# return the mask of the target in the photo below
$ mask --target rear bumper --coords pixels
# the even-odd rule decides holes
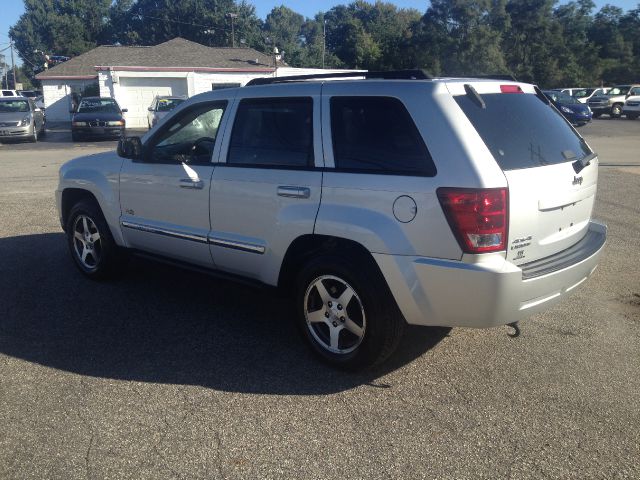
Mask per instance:
[[[483,328],[497,326],[521,320],[533,314],[547,309],[572,292],[594,272],[606,240],[606,226],[592,221],[584,239],[565,251],[527,265],[517,266],[506,260],[503,255],[488,255],[478,263],[465,263],[461,261],[377,254],[374,255],[405,318],[409,324]]]

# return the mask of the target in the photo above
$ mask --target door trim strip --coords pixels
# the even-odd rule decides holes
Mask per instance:
[[[253,244],[229,240],[216,237],[209,236],[208,239],[209,243],[216,246],[238,250],[252,253],[263,254],[265,253],[265,247],[260,245]]]
[[[201,235],[184,233],[169,229],[154,227],[150,226],[126,221],[122,221],[121,224],[123,227],[144,232],[157,234],[170,237],[193,241],[200,243],[208,243],[206,236]]]

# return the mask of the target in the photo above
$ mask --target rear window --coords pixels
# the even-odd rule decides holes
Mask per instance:
[[[467,116],[493,155],[502,170],[512,170],[537,167],[581,159],[592,153],[585,141],[572,129],[562,115],[553,107],[546,104],[533,94],[482,94],[481,97],[487,108],[482,108],[468,95],[455,96],[455,100]]]

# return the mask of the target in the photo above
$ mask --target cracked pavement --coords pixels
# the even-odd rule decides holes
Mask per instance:
[[[383,368],[361,375],[330,370],[311,356],[289,319],[280,316],[282,301],[265,292],[140,260],[133,261],[123,279],[99,284],[82,278],[72,264],[57,218],[53,197],[59,165],[75,156],[114,148],[113,142],[72,147],[59,132],[37,145],[0,145],[0,479],[217,479],[448,478],[462,479],[497,478],[640,478],[640,166],[640,121],[601,119],[579,130],[601,158],[600,177],[595,216],[609,225],[609,238],[602,262],[593,277],[564,303],[521,324],[523,336],[510,339],[508,327],[484,330],[410,328],[398,352]]]

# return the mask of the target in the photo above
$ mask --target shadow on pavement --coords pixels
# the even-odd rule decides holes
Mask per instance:
[[[76,374],[115,379],[175,384],[198,385],[224,391],[272,394],[330,394],[365,384],[375,384],[376,378],[405,365],[435,346],[448,334],[449,329],[411,327],[397,353],[380,369],[361,374],[336,371],[319,362],[306,347],[287,313],[286,303],[271,293],[134,258],[121,280],[99,283],[85,279],[75,268],[68,254],[63,233],[0,238],[0,353]]]

